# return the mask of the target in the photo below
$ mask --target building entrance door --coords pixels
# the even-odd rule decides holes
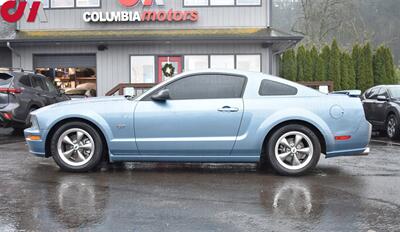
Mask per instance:
[[[158,74],[157,83],[159,83],[169,79],[182,72],[182,57],[180,56],[161,56],[163,57],[158,57]]]

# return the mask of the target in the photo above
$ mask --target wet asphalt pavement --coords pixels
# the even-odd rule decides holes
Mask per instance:
[[[305,231],[400,231],[400,143],[387,144],[384,139],[379,138],[371,144],[372,152],[369,157],[351,157],[326,160],[322,158],[316,170],[307,176],[296,178],[280,177],[271,172],[259,172],[254,165],[222,165],[210,164],[206,165],[150,164],[129,163],[111,166],[98,172],[83,174],[72,174],[60,172],[52,159],[40,159],[29,155],[25,144],[21,135],[11,135],[12,131],[0,129],[0,231],[62,231],[66,230],[101,231]]]

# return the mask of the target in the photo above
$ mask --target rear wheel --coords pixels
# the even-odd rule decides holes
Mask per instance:
[[[293,124],[285,126],[275,131],[269,140],[266,145],[267,155],[269,162],[275,171],[282,175],[296,176],[305,174],[306,172],[315,167],[319,160],[321,152],[321,145],[317,136],[312,130],[302,125]]]
[[[104,148],[101,137],[98,131],[88,124],[80,122],[70,122],[58,128],[51,139],[51,152],[54,160],[62,170],[72,172],[86,172],[94,169],[101,163],[103,155]]]
[[[386,132],[387,136],[391,139],[396,139],[400,137],[400,133],[398,120],[394,114],[390,114],[392,115],[389,115],[387,120],[386,127]]]

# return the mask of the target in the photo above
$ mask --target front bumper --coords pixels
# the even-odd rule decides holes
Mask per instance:
[[[38,130],[34,130],[30,128],[29,128],[25,130],[24,133],[28,147],[29,147],[29,152],[36,156],[41,157],[46,157],[45,144],[45,140],[43,136],[44,133],[43,132]],[[38,136],[42,139],[38,140],[29,140],[28,138],[32,136]]]

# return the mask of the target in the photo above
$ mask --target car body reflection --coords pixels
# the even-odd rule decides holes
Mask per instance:
[[[67,228],[78,228],[83,225],[88,226],[102,221],[104,217],[104,209],[106,208],[109,195],[108,191],[108,187],[97,186],[95,180],[84,176],[79,175],[77,176],[65,176],[61,177],[57,180],[58,184],[55,188],[48,189],[49,198],[54,199],[49,207],[48,207],[51,214],[56,220]]]

